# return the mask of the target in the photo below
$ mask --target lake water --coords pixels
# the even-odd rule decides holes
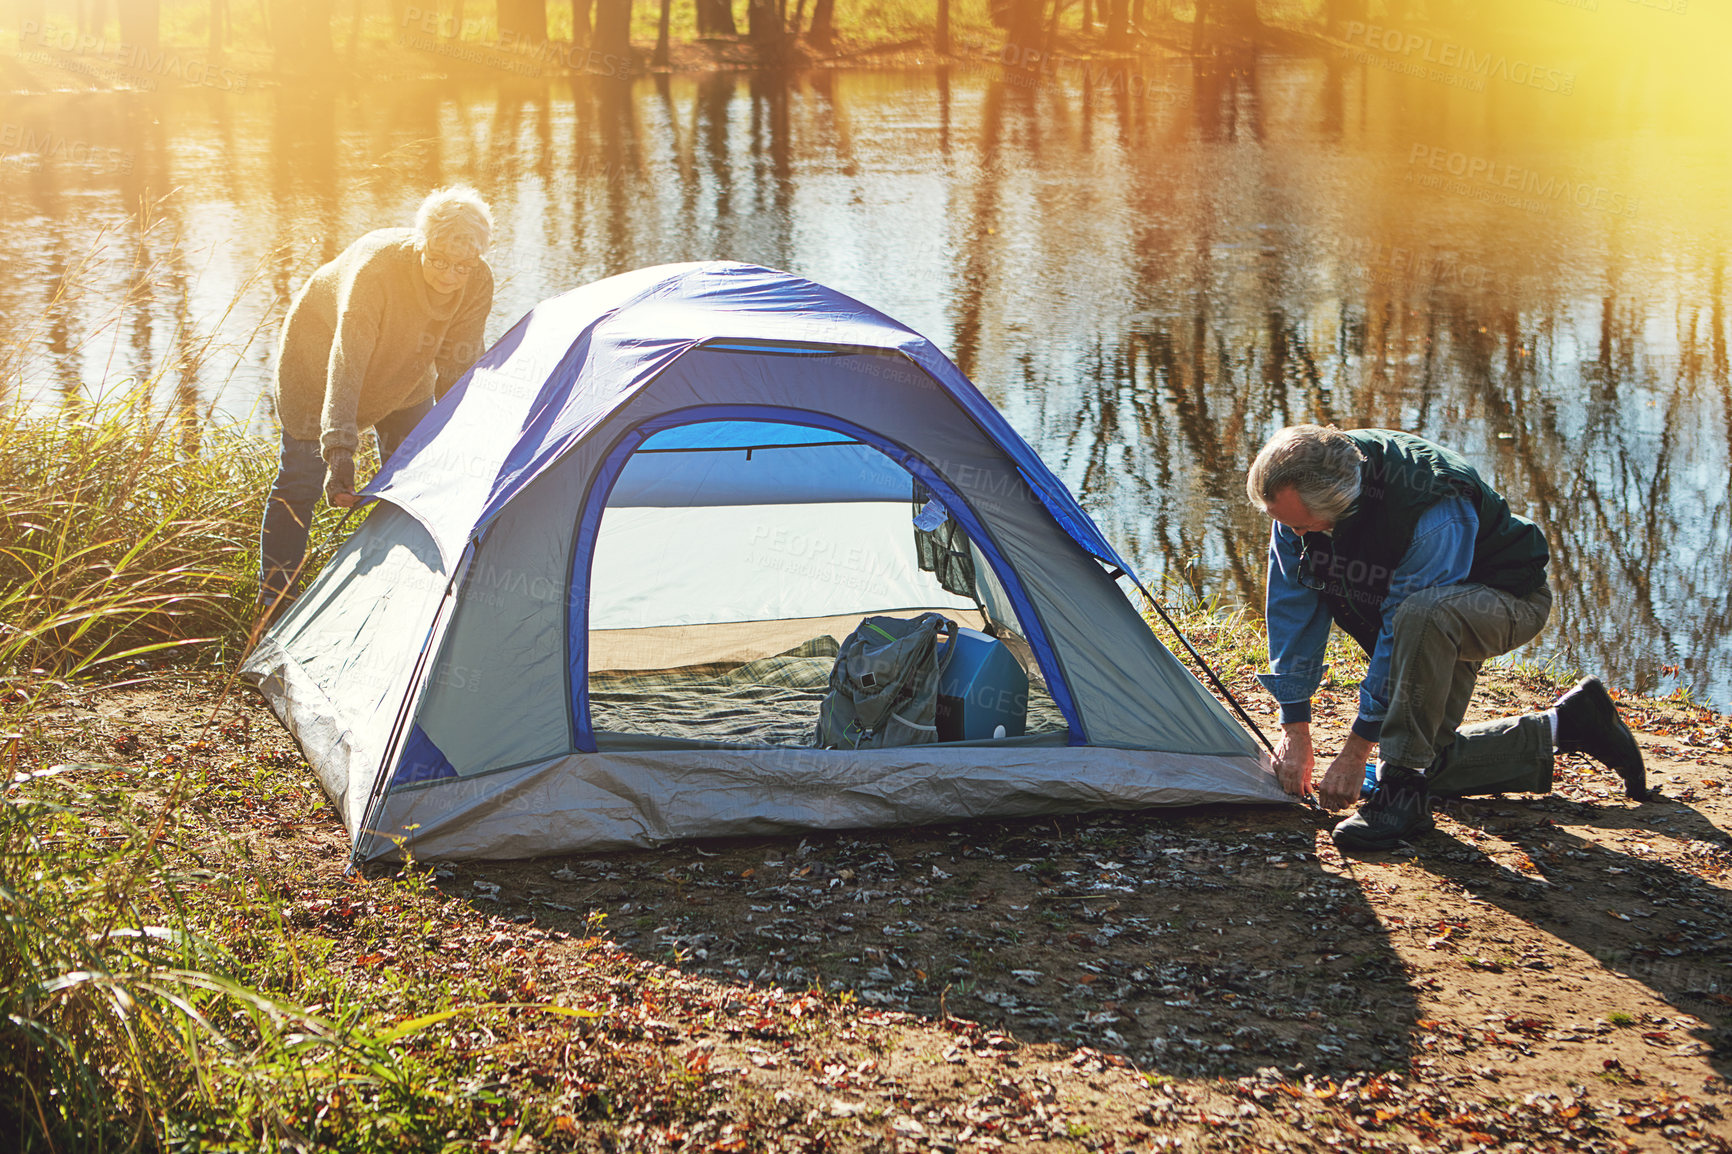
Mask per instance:
[[[268,366],[282,309],[304,276],[366,229],[404,223],[430,186],[470,181],[496,206],[498,291],[490,338],[543,298],[604,275],[662,262],[722,257],[783,267],[840,288],[929,335],[996,402],[1141,570],[1227,602],[1260,605],[1267,522],[1243,500],[1242,469],[1272,429],[1301,420],[1409,428],[1458,448],[1549,534],[1557,610],[1533,656],[1555,656],[1625,687],[1732,703],[1732,407],[1724,278],[1732,166],[1723,104],[1669,75],[1663,61],[1571,60],[1570,87],[1453,74],[1446,61],[1414,70],[1379,44],[1329,56],[1096,66],[1067,61],[1040,78],[1005,71],[987,54],[942,71],[675,76],[606,84],[582,78],[373,83],[317,93],[271,86],[0,97],[0,317],[31,403],[51,406],[150,376],[163,403],[269,427]]]

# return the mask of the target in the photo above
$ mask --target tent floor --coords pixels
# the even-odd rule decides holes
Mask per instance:
[[[838,645],[833,636],[818,636],[784,653],[747,662],[721,662],[658,670],[614,670],[591,673],[589,685],[590,713],[595,731],[727,745],[810,747],[814,742],[819,708],[825,696]],[[1031,685],[1027,734],[1062,734],[1066,727],[1058,707],[1044,691]]]

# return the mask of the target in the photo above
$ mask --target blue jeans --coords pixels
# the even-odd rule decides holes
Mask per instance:
[[[323,491],[327,469],[318,442],[294,438],[283,432],[279,470],[269,494],[261,528],[259,585],[261,598],[274,600],[286,590],[293,590],[305,557],[314,509]],[[431,399],[393,413],[375,424],[381,462],[389,458],[434,403]]]

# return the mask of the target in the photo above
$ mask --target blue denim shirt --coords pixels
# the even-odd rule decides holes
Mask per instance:
[[[1281,706],[1281,724],[1311,721],[1310,700],[1328,668],[1323,662],[1332,619],[1318,591],[1303,586],[1297,578],[1302,547],[1301,536],[1275,521],[1270,542],[1266,602],[1266,616],[1271,672],[1257,677]],[[1441,500],[1421,514],[1410,547],[1393,573],[1382,609],[1382,626],[1360,687],[1358,716],[1352,731],[1369,740],[1377,741],[1390,701],[1389,677],[1394,618],[1400,603],[1417,590],[1464,583],[1470,570],[1478,521],[1475,509],[1466,498],[1457,496]]]

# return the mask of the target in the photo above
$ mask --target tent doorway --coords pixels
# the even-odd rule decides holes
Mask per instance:
[[[753,746],[809,746],[839,643],[868,615],[913,616],[929,610],[1004,641],[1029,675],[1032,697],[1029,733],[1062,741],[1066,723],[1048,696],[1005,592],[987,559],[936,496],[882,450],[843,431],[780,420],[710,419],[670,426],[649,434],[622,463],[601,514],[588,580],[588,707],[598,747],[643,747],[671,741]]]

